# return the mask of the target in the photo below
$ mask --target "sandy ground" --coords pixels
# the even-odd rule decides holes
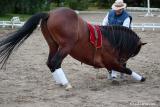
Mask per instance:
[[[159,36],[160,30],[153,31],[149,30],[143,32],[140,30],[136,30],[137,34],[141,37],[143,41],[149,43],[144,46],[139,54],[134,58],[129,60],[128,65],[131,69],[147,77],[147,81],[143,83],[136,82],[131,77],[125,76],[127,80],[120,80],[120,85],[115,85],[105,78],[108,74],[105,69],[94,69],[93,67],[83,64],[75,60],[69,56],[65,59],[62,66],[69,80],[74,87],[71,91],[65,91],[63,87],[55,85],[50,72],[45,63],[47,59],[48,53],[48,48],[46,43],[40,31],[41,30],[36,30],[32,35],[12,56],[8,62],[7,66],[5,71],[1,70],[0,73],[0,107],[160,107],[160,60],[159,56],[160,50],[160,34]],[[92,14],[88,15],[82,14],[81,16],[86,20],[92,20],[94,18],[99,21],[103,19],[104,14],[96,15],[98,14]],[[145,18],[139,18],[135,16],[136,22],[143,22]],[[160,19],[156,17],[151,19],[151,17],[146,19],[153,21],[158,22]],[[5,34],[12,31],[4,30],[0,30],[0,35]]]

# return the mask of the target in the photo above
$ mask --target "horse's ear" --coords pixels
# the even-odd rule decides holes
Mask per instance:
[[[141,43],[142,46],[148,44],[146,43]]]

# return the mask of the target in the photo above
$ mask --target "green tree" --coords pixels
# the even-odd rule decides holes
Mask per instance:
[[[47,0],[0,0],[0,14],[3,14],[9,12],[18,13],[29,14],[33,14],[33,13],[45,10],[48,6],[49,8],[49,3],[48,5]]]
[[[84,10],[88,8],[88,0],[67,0],[67,4],[68,3],[70,8],[77,10]]]
[[[15,14],[16,13],[23,13],[32,14],[36,12],[38,12],[44,10],[47,5],[47,4],[46,0],[15,0],[14,5],[14,10],[13,8]]]
[[[99,7],[97,8],[110,8],[112,4],[113,4],[115,0],[98,0],[97,6]]]
[[[10,3],[10,0],[0,0],[0,15],[1,15],[7,12],[11,11],[12,5],[12,0]]]

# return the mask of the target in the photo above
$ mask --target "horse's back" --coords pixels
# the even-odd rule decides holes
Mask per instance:
[[[49,17],[47,23],[48,28],[51,34],[55,36],[53,36],[55,40],[55,41],[60,42],[60,40],[65,39],[69,40],[70,39],[74,41],[75,41],[76,37],[73,36],[74,35],[76,36],[76,33],[78,29],[77,26],[78,20],[78,16],[72,9],[66,8],[60,8],[55,10],[54,10],[49,13]]]
[[[68,8],[60,8],[55,10],[54,10],[49,13],[48,26],[51,26],[49,27],[54,26],[63,26],[68,25],[69,28],[69,24],[71,27],[72,24],[77,23],[78,16],[77,15],[74,11]]]

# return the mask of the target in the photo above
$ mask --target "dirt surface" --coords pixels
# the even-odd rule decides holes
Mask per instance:
[[[12,56],[9,60],[5,71],[1,70],[0,73],[0,107],[160,107],[160,60],[159,56],[160,52],[160,30],[153,31],[149,30],[143,32],[140,30],[136,30],[137,34],[141,37],[143,41],[149,43],[144,46],[139,54],[135,57],[129,60],[128,65],[131,69],[147,77],[147,81],[143,83],[138,82],[134,81],[131,77],[125,76],[126,80],[120,80],[120,85],[115,85],[111,83],[111,81],[106,79],[107,75],[107,70],[103,69],[95,69],[92,67],[81,63],[75,60],[69,56],[65,59],[62,66],[69,80],[74,87],[71,91],[65,91],[64,88],[54,84],[51,73],[50,72],[46,65],[46,62],[48,54],[48,47],[39,29],[32,34],[32,35]],[[84,19],[92,21],[93,18],[98,21],[103,20],[104,14],[96,15],[98,14],[80,14]],[[147,17],[151,22],[153,21],[158,22],[160,19],[156,17]],[[11,32],[11,30],[0,30],[0,35],[3,35],[7,33]],[[135,14],[135,22],[143,22],[141,18],[138,18]]]

